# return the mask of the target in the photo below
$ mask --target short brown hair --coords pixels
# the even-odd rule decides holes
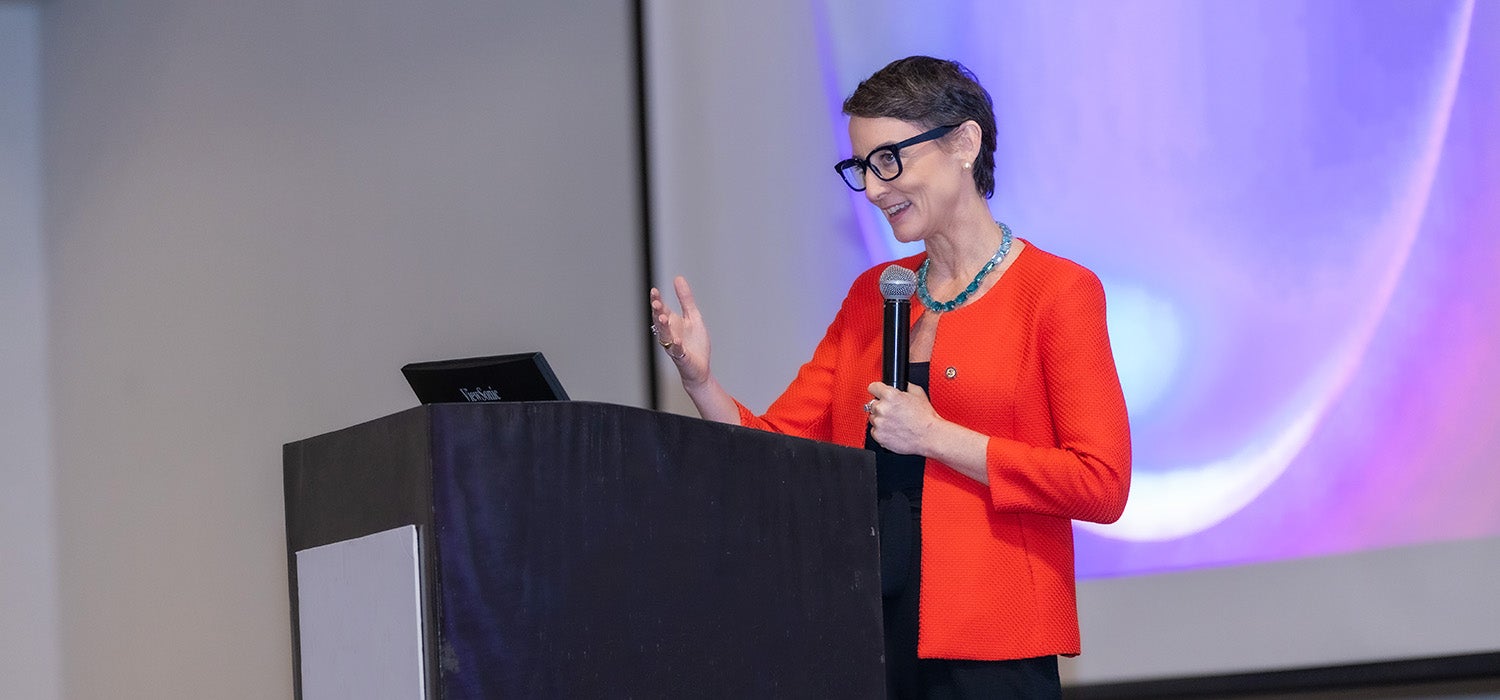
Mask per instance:
[[[994,194],[994,153],[996,149],[996,130],[992,99],[968,69],[958,62],[923,56],[913,56],[894,61],[864,80],[843,103],[843,114],[868,118],[890,117],[917,124],[928,129],[974,120],[981,129],[980,151],[972,168],[977,190],[987,198]]]

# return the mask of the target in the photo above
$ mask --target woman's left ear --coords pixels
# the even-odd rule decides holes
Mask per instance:
[[[969,162],[974,162],[980,158],[980,142],[984,140],[984,130],[980,128],[980,123],[972,119],[963,123],[963,150],[968,156]]]
[[[966,163],[973,163],[978,159],[982,137],[982,130],[975,120],[966,120],[957,130],[960,136],[959,151]]]

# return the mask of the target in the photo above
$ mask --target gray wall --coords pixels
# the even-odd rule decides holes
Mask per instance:
[[[644,286],[640,273],[632,35],[628,2],[403,2],[388,0],[244,3],[60,0],[42,4],[45,275],[49,278],[62,684],[67,697],[286,697],[292,690],[280,462],[280,444],[415,405],[396,369],[407,361],[537,349],[544,351],[575,398],[644,405]]]
[[[0,1],[0,480],[0,630],[0,698],[53,698],[58,694],[58,671],[55,536],[47,396],[45,275],[42,254],[41,210],[39,12],[35,4]]]

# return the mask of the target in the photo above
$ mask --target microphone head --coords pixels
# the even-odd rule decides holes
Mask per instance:
[[[908,300],[915,294],[917,282],[916,275],[912,270],[896,265],[890,265],[882,271],[879,281],[881,293],[884,299],[888,301],[899,300]]]

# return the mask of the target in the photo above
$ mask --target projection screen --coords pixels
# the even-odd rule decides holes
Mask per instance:
[[[874,207],[840,186],[828,165],[850,154],[838,105],[862,78],[896,57],[927,54],[959,59],[991,90],[999,124],[994,214],[1029,242],[1094,269],[1106,285],[1112,343],[1131,414],[1135,459],[1131,503],[1120,523],[1076,526],[1085,654],[1065,667],[1073,684],[1191,677],[1500,651],[1500,610],[1491,602],[1500,567],[1500,235],[1500,3],[1287,0],[1246,3],[1175,1],[898,3],[826,1],[705,9],[672,2],[646,3],[656,284],[682,273],[694,282],[715,339],[715,369],[731,392],[760,410],[774,398],[813,348],[855,272],[912,251],[894,244]],[[771,315],[745,277],[778,290]],[[765,173],[734,169],[733,164],[774,163]],[[693,156],[725,167],[698,171]]]

